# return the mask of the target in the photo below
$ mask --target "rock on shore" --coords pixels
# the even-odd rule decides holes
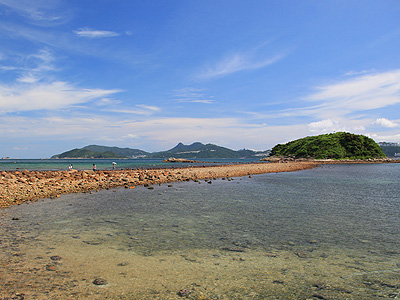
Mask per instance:
[[[163,160],[163,162],[174,163],[201,163],[200,161],[187,159],[181,158],[176,158],[173,157]]]
[[[0,172],[0,208],[4,208],[13,205],[17,205],[23,202],[32,202],[40,199],[57,197],[62,194],[84,192],[89,192],[95,190],[106,189],[123,186],[127,187],[133,187],[139,185],[150,185],[155,184],[204,179],[231,177],[237,177],[249,175],[276,172],[282,172],[295,171],[315,167],[318,163],[310,162],[298,162],[281,164],[261,163],[228,165],[205,167],[198,167],[176,168],[171,169],[137,170],[89,171],[79,171],[75,170],[69,171],[6,171]]]

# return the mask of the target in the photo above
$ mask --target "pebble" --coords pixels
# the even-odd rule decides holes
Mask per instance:
[[[275,280],[271,283],[278,284],[284,284],[284,281],[280,280]]]
[[[178,295],[178,296],[182,297],[186,297],[190,295],[192,292],[191,290],[187,289],[182,289],[177,293]]]
[[[49,271],[55,271],[56,269],[55,265],[46,265],[46,270]]]
[[[24,300],[25,298],[25,294],[23,293],[17,293],[10,299],[20,300]],[[6,299],[8,298],[3,298]]]
[[[309,258],[309,256],[306,252],[302,251],[299,251],[295,253],[299,258]]]
[[[95,278],[97,279],[94,279],[92,283],[95,285],[106,285],[108,283],[105,279],[99,278]]]

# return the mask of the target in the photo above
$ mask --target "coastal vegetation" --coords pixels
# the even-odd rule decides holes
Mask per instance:
[[[363,135],[358,135],[345,132],[336,132],[338,133],[325,134],[298,139],[284,144],[279,144],[273,147],[271,152],[271,156],[289,156],[297,158],[332,159],[363,159],[382,158],[386,157],[380,146],[372,139]]]

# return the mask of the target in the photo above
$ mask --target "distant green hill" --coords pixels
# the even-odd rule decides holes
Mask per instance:
[[[52,158],[123,158],[123,157],[114,153],[110,151],[100,152],[92,151],[85,149],[75,149],[68,151],[58,155],[53,156]]]
[[[94,145],[91,145],[81,148],[84,149],[101,153],[106,152],[112,152],[122,157],[130,157],[128,158],[136,157],[140,157],[147,156],[149,153],[142,150],[137,149],[125,148],[113,147]]]
[[[223,147],[212,144],[204,144],[197,142],[190,145],[185,145],[182,143],[167,151],[153,153],[147,156],[153,158],[161,158],[163,159],[171,157],[179,158],[192,159],[205,159],[216,158],[214,159],[223,158],[231,159],[250,158],[256,158],[259,156],[267,156],[270,151],[264,151],[242,150],[237,151],[233,150]]]
[[[400,146],[380,144],[380,146],[382,150],[385,154],[386,156],[390,158],[399,157],[400,155]]]
[[[258,159],[268,155],[270,151],[256,151],[243,149],[237,151],[211,144],[204,144],[197,142],[190,145],[185,145],[180,143],[171,149],[166,151],[150,153],[137,149],[101,146],[97,145],[91,145],[84,147],[81,149],[74,149],[54,156],[51,158],[133,158],[167,159],[171,157],[189,159],[211,159],[226,158],[230,159],[251,158]]]
[[[303,138],[283,144],[278,144],[272,148],[271,155],[284,156],[292,156],[296,158],[334,159],[357,159],[380,158],[386,157],[379,145],[372,139],[362,135],[358,135],[345,132],[337,132],[339,133],[334,133],[308,137]]]
[[[239,153],[233,150],[211,144],[203,144],[198,142],[190,145],[185,145],[181,143],[171,149],[167,151],[153,153],[148,157],[157,158],[168,158],[172,156],[176,158],[196,159],[203,158],[240,158],[241,156]]]

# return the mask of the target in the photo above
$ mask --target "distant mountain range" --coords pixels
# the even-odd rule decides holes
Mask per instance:
[[[212,144],[204,144],[197,142],[190,145],[186,145],[180,143],[170,150],[150,153],[142,150],[137,149],[113,147],[94,145],[90,145],[79,149],[75,149],[52,156],[52,158],[138,158],[159,159],[163,159],[172,157],[189,159],[230,158],[261,158],[267,156],[271,150],[261,151],[257,151],[245,149],[236,151],[223,147]]]
[[[392,158],[399,158],[400,156],[400,143],[394,143],[380,142],[379,145],[387,157]]]

